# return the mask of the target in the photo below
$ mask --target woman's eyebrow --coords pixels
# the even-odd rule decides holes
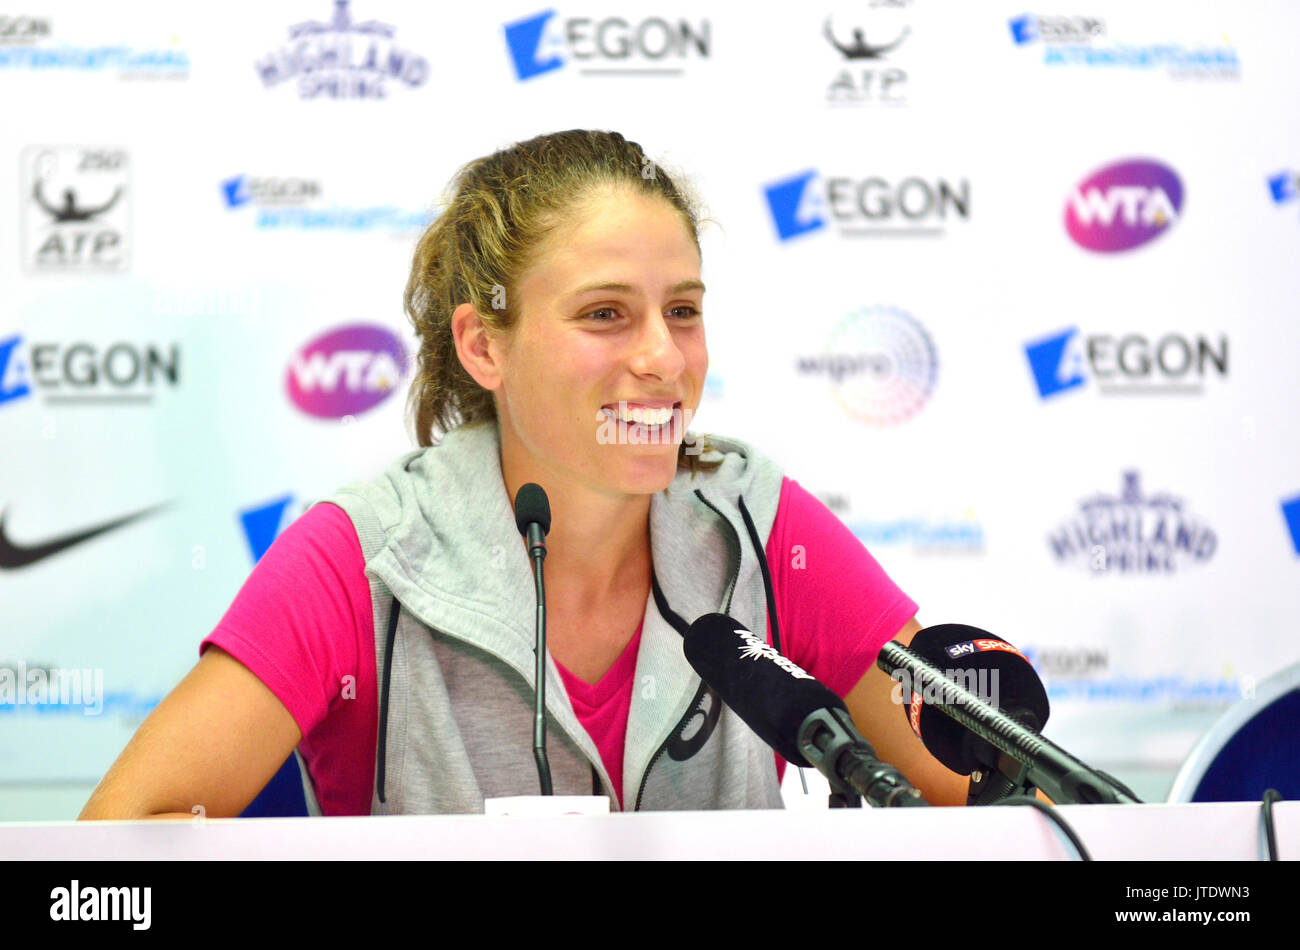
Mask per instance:
[[[570,293],[569,296],[577,296],[594,291],[607,290],[626,292],[633,292],[637,289],[630,284],[614,281],[602,281],[585,284]],[[669,289],[671,294],[675,294],[693,290],[704,292],[705,286],[701,281],[692,279],[679,282]]]

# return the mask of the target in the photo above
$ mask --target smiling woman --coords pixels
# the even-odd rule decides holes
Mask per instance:
[[[403,456],[378,480],[350,485],[299,518],[267,552],[204,644],[200,663],[147,720],[85,807],[86,818],[239,814],[295,748],[313,814],[482,812],[485,798],[535,793],[538,782],[532,751],[535,587],[511,505],[521,485],[538,482],[551,500],[547,571],[549,757],[555,793],[607,795],[613,809],[780,808],[783,762],[701,682],[682,657],[687,624],[704,613],[725,612],[841,695],[880,757],[898,766],[935,803],[963,802],[966,782],[930,757],[891,698],[893,682],[872,664],[891,636],[906,644],[918,628],[915,603],[898,589],[846,527],[763,454],[738,440],[688,434],[708,369],[697,209],[678,183],[617,132],[571,131],[533,138],[466,165],[456,177],[446,209],[419,242],[405,301],[420,342],[411,402],[420,448]]]

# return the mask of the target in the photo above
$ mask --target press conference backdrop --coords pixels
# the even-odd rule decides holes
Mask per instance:
[[[734,435],[760,446],[832,509],[920,604],[922,623],[964,622],[995,631],[1027,651],[1047,682],[1054,709],[1048,736],[1116,775],[1169,777],[1214,717],[1300,653],[1300,438],[1295,381],[1300,358],[1300,130],[1296,118],[1300,8],[1291,3],[1022,3],[865,0],[849,4],[405,4],[389,0],[284,0],[274,3],[22,3],[0,9],[0,281],[0,591],[0,818],[71,817],[150,709],[179,681],[262,551],[306,506],[351,480],[374,476],[414,444],[403,411],[415,342],[400,303],[414,243],[458,166],[517,140],[568,128],[614,128],[647,148],[643,174],[685,172],[703,199],[709,378],[695,429]],[[780,555],[821,569],[798,544]]]

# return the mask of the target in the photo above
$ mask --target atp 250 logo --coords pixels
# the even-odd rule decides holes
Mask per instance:
[[[1081,247],[1095,252],[1108,253],[1131,250],[1158,238],[1177,222],[1183,208],[1184,188],[1173,169],[1156,161],[1138,159],[1117,162],[1096,170],[1081,181],[1067,200],[1064,217],[1067,233]]]

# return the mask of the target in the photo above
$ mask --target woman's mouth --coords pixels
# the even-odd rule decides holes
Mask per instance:
[[[683,431],[681,402],[656,401],[652,402],[621,402],[603,406],[601,412],[610,420],[617,423],[620,434],[626,433],[626,438],[617,438],[618,442],[636,444],[675,444],[681,441]]]

